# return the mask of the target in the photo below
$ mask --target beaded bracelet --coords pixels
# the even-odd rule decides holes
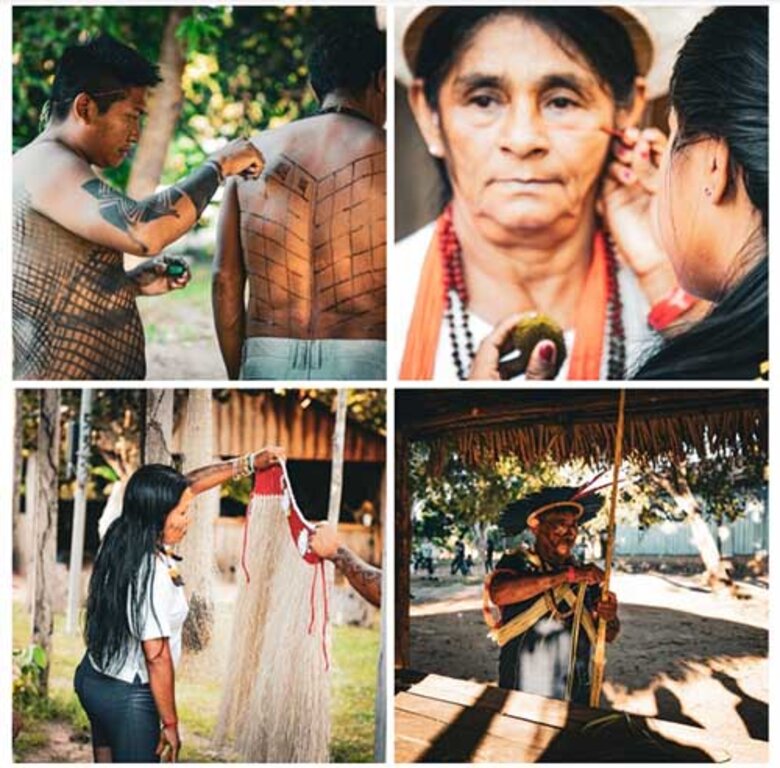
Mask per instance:
[[[251,452],[238,459],[238,467],[235,473],[235,477],[240,478],[252,475],[254,471],[254,460],[255,454]]]

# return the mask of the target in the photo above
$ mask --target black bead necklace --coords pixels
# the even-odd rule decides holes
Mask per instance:
[[[475,355],[475,347],[468,309],[468,296],[463,271],[461,246],[452,222],[452,208],[450,204],[442,213],[443,221],[439,231],[440,252],[443,261],[445,317],[447,321],[453,361],[459,381],[468,377],[468,369]],[[607,261],[607,312],[608,322],[607,343],[608,347],[607,378],[611,380],[621,380],[625,378],[625,332],[622,314],[623,308],[617,274],[618,266],[615,254],[615,244],[611,237],[605,233]],[[458,338],[455,303],[458,303],[459,323],[465,339],[465,356],[461,349]],[[459,301],[454,302],[453,293]]]

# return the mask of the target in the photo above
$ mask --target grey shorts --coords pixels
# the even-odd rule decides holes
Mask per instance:
[[[244,341],[240,378],[247,380],[373,380],[384,379],[386,375],[386,342],[375,340],[352,340],[338,339],[310,340],[250,337]]]

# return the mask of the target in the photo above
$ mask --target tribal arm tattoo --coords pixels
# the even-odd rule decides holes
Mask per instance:
[[[192,493],[196,495],[211,489],[241,474],[243,470],[242,458],[217,463],[194,469],[185,475]]]
[[[144,254],[160,250],[186,232],[195,223],[218,188],[220,181],[220,171],[214,162],[206,162],[182,181],[158,193],[139,201],[134,201],[96,178],[89,179],[82,185],[83,189],[98,201],[100,216],[107,222],[128,235]],[[196,216],[191,222],[175,207],[185,195],[191,201],[196,211]],[[151,238],[143,236],[145,231],[152,234],[144,225],[159,226],[154,224],[168,218],[180,220],[172,227],[167,223],[164,229]],[[159,248],[153,248],[150,244],[150,239],[159,244]]]
[[[345,576],[353,588],[370,603],[376,607],[380,607],[381,601],[381,580],[382,574],[381,570],[365,562],[344,545],[338,547],[335,556],[331,559],[334,564]]]

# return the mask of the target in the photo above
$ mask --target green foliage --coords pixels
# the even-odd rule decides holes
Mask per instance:
[[[763,504],[766,485],[764,475],[766,468],[766,458],[758,455],[743,457],[713,455],[700,460],[691,459],[688,463],[680,464],[661,457],[652,466],[629,465],[627,482],[621,486],[620,501],[621,523],[635,524],[643,529],[663,521],[681,521],[685,519],[687,510],[680,506],[676,497],[690,494],[705,518],[719,525],[738,520],[751,504]]]
[[[179,24],[175,34],[185,48],[186,63],[182,84],[185,97],[162,182],[171,183],[200,163],[207,153],[203,145],[215,139],[230,138],[279,125],[316,110],[316,102],[307,83],[306,55],[311,42],[323,27],[334,22],[348,25],[353,18],[372,18],[372,7],[270,6],[214,7],[195,6]],[[29,143],[38,133],[41,110],[51,89],[56,63],[66,47],[103,31],[136,48],[147,58],[156,62],[170,9],[163,6],[15,7],[13,13],[13,151]],[[131,158],[108,174],[114,185],[125,188],[131,163]]]
[[[415,512],[415,537],[426,537],[439,544],[444,544],[454,532],[463,535],[473,526],[485,527],[496,523],[502,510],[509,502],[548,485],[566,482],[565,470],[546,462],[525,468],[514,454],[502,456],[494,465],[478,467],[468,466],[456,452],[451,454],[440,476],[434,476],[429,470],[429,453],[427,447],[413,442],[410,452],[410,486]]]
[[[475,468],[464,463],[455,452],[451,453],[440,477],[430,473],[428,448],[424,444],[412,443],[410,450],[410,489],[413,501],[415,539],[426,538],[445,546],[454,534],[464,535],[474,527],[483,530],[496,523],[502,509],[511,501],[552,484],[579,485],[599,470],[572,462],[561,467],[545,461],[533,467],[523,467],[514,455],[503,456],[495,465]],[[666,521],[683,521],[688,510],[679,502],[687,493],[705,517],[719,525],[739,519],[750,505],[764,503],[766,458],[759,455],[740,457],[716,454],[703,459],[693,456],[682,465],[661,457],[651,464],[625,461],[623,473],[625,480],[618,488],[618,523],[645,528]],[[603,529],[607,524],[608,503],[599,515],[587,528],[592,531]],[[609,483],[612,475],[611,466],[600,482]],[[611,490],[607,487],[600,491],[608,497]]]
[[[348,416],[357,422],[379,434],[386,434],[386,391],[382,389],[349,389],[347,393],[347,408]],[[290,390],[279,388],[274,392],[283,395],[290,391],[297,392],[302,407],[308,407],[312,399],[320,402],[334,410],[337,390],[333,389],[320,389],[312,388],[296,390]]]
[[[37,709],[45,700],[42,690],[42,678],[46,671],[48,664],[47,654],[42,647],[36,644],[30,644],[24,648],[13,651],[14,668],[13,687],[13,706],[16,711],[24,713]]]

